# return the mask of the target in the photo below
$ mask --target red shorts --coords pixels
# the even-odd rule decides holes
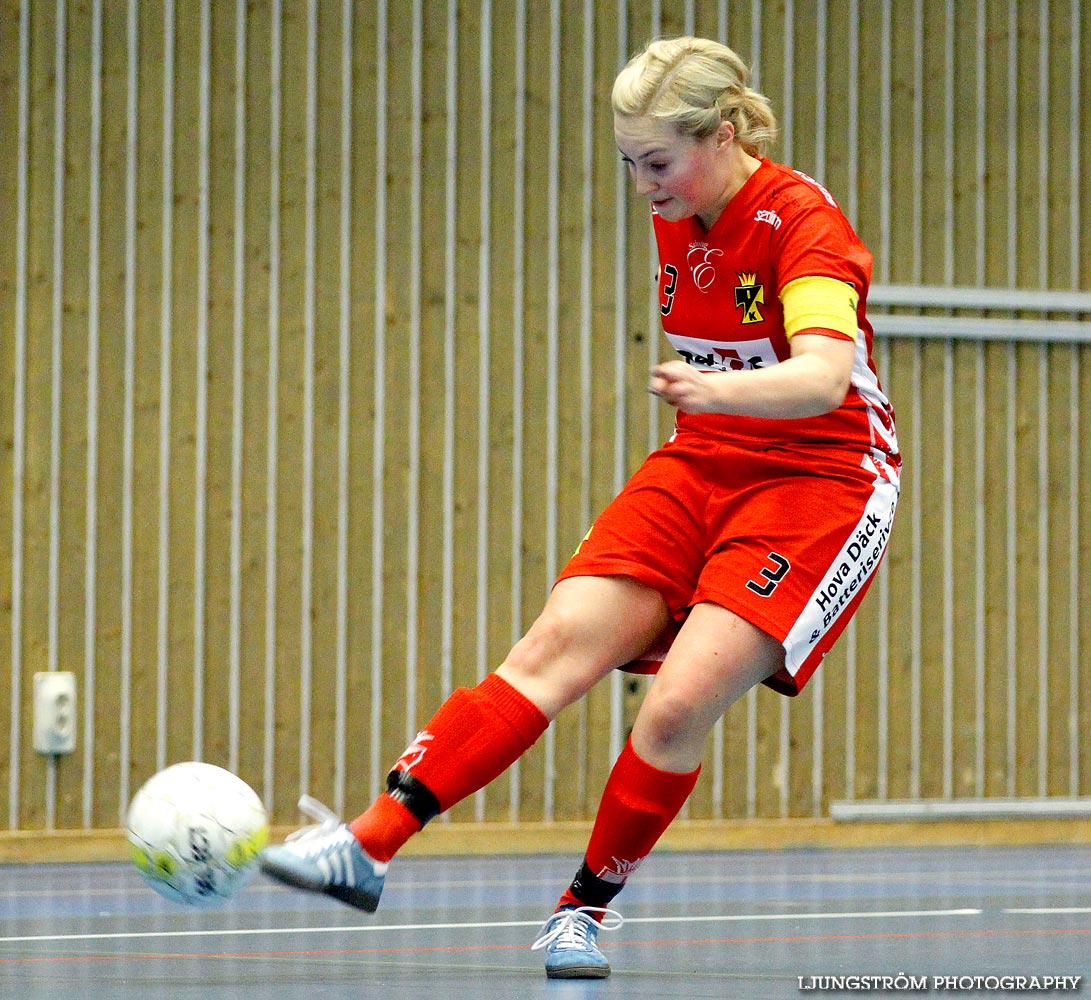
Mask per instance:
[[[845,452],[807,453],[779,448],[762,451],[699,435],[681,433],[650,456],[596,522],[559,577],[619,575],[630,576],[661,592],[677,622],[697,603],[710,602],[725,607],[780,641],[785,649],[785,666],[765,683],[784,694],[798,694],[845,627],[867,589],[886,547],[898,496],[897,466]],[[661,660],[666,647],[662,644],[643,660]]]

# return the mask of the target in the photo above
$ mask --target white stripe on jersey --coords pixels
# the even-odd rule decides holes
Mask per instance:
[[[898,470],[889,460],[890,456],[899,454],[898,443],[891,416],[891,407],[888,399],[879,386],[876,376],[868,364],[864,332],[858,331],[854,364],[850,383],[865,404],[871,438],[870,455],[865,457],[864,466],[874,467],[878,476],[887,480],[897,486],[899,482]]]
[[[810,655],[817,643],[838,618],[864,584],[876,570],[888,542],[898,497],[897,484],[877,475],[873,492],[858,523],[831,564],[815,592],[783,641],[786,669],[793,677]]]

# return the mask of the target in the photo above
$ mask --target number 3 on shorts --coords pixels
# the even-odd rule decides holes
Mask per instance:
[[[766,580],[764,584],[751,580],[746,583],[746,588],[763,597],[767,597],[771,595],[780,581],[784,578],[790,568],[788,560],[772,551],[767,557],[773,568],[766,566],[760,570],[760,575]]]

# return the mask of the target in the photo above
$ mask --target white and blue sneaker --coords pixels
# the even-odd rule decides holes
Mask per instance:
[[[324,893],[357,908],[370,912],[376,910],[382,891],[388,865],[374,860],[363,849],[347,825],[339,820],[328,808],[309,796],[303,796],[299,802],[300,810],[320,822],[290,834],[283,845],[266,848],[260,856],[260,867],[264,873],[286,884],[306,890]]]
[[[622,926],[623,918],[618,912],[609,909],[567,905],[561,907],[547,920],[531,950],[546,949],[545,971],[549,979],[599,979],[608,977],[611,971],[609,963],[597,945],[597,934],[600,929],[614,930]]]

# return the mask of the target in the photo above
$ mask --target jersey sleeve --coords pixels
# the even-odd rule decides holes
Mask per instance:
[[[818,276],[834,278],[848,283],[862,296],[867,293],[871,272],[871,255],[856,236],[840,210],[834,205],[824,201],[819,196],[801,199],[783,212],[784,224],[775,234],[774,243],[777,295],[781,296],[786,286],[801,278]]]

